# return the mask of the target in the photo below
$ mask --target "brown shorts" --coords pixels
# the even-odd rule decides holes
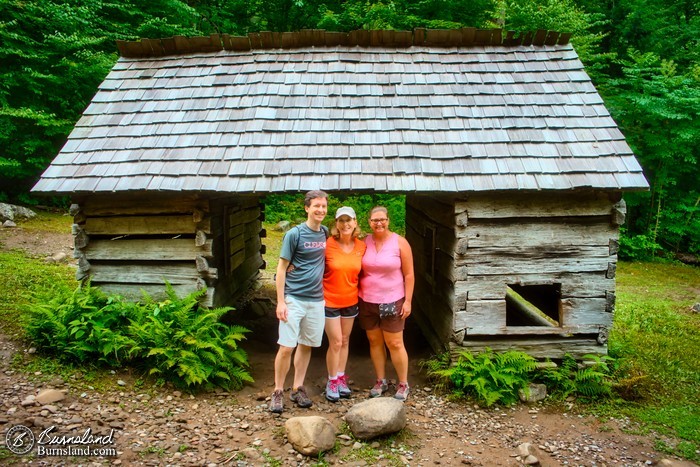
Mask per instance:
[[[359,301],[359,319],[360,327],[365,330],[373,330],[379,328],[383,331],[393,333],[402,332],[404,329],[405,319],[399,316],[384,318],[380,318],[379,311],[379,304],[364,302],[361,298]],[[395,306],[397,310],[401,310],[404,302],[404,297],[395,302]]]

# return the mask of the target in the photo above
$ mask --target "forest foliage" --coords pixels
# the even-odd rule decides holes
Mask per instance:
[[[0,199],[30,204],[38,202],[29,195],[30,188],[60,149],[74,125],[117,58],[115,40],[218,33],[241,34],[262,30],[289,31],[312,27],[330,30],[497,27],[518,31],[549,29],[571,32],[573,45],[644,169],[652,190],[626,195],[629,216],[623,233],[621,257],[640,259],[681,252],[700,254],[700,191],[698,163],[700,144],[700,5],[696,0],[493,0],[13,0],[1,0],[0,7]]]

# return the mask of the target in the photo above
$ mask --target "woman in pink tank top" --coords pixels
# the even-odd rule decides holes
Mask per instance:
[[[370,346],[370,355],[376,374],[376,382],[370,393],[370,397],[379,397],[388,390],[386,378],[386,350],[388,347],[393,366],[396,370],[399,384],[394,397],[405,401],[409,393],[408,376],[408,358],[403,339],[403,332],[405,321],[411,313],[411,305],[415,281],[411,247],[405,238],[389,230],[389,218],[387,209],[378,205],[370,211],[370,226],[373,233],[365,239],[367,247],[362,260],[362,269],[359,285],[360,326],[366,331]]]

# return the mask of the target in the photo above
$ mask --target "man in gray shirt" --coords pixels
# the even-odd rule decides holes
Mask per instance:
[[[279,348],[274,362],[275,378],[275,389],[271,397],[269,408],[270,412],[279,413],[283,411],[283,393],[284,383],[294,354],[294,379],[291,398],[300,407],[309,408],[312,404],[303,385],[310,360],[312,347],[321,347],[325,321],[322,281],[325,263],[325,250],[328,231],[322,224],[327,212],[328,196],[325,192],[315,190],[306,193],[304,201],[307,221],[291,229],[284,237],[276,274],[277,305],[276,314],[279,321]]]

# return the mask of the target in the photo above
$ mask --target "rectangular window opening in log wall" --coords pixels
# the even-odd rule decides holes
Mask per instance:
[[[527,326],[560,327],[561,293],[561,284],[547,284],[529,285],[511,284],[506,287],[506,326]]]

